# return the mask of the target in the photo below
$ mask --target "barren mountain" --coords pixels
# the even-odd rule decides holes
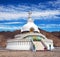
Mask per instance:
[[[47,37],[48,39],[52,39],[54,43],[54,46],[60,46],[60,41],[59,37],[58,37],[54,35],[50,32],[45,31],[41,29],[39,29],[41,33]]]
[[[1,46],[5,47],[6,45],[6,41],[9,39],[13,39],[15,35],[20,34],[22,32],[19,30],[15,30],[17,31],[9,32],[10,31],[4,32],[5,31],[1,32],[0,33],[0,46]],[[55,33],[48,32],[41,29],[38,30],[40,30],[40,34],[41,33],[47,37],[48,39],[52,39],[54,43],[54,46],[60,46],[60,39],[58,38],[59,37],[55,35]],[[58,34],[59,34],[59,33],[58,32]]]
[[[57,32],[56,30],[55,32],[51,32],[52,34],[56,36],[60,39],[60,31]]]

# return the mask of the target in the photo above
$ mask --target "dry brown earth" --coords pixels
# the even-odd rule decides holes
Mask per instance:
[[[55,50],[51,51],[41,51],[37,52],[27,51],[12,51],[4,50],[0,50],[0,57],[60,57],[60,48],[56,48]]]

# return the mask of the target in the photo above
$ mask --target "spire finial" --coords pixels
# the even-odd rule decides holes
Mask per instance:
[[[31,11],[27,13],[29,14],[28,18],[32,18],[31,17],[32,12]]]
[[[32,12],[30,12],[32,11],[28,12],[28,22],[33,22],[32,18],[31,17]]]

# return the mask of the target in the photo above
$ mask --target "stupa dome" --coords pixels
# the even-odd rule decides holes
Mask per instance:
[[[28,22],[21,28],[21,32],[28,31],[30,31],[31,28],[35,29],[33,30],[39,32],[38,26],[34,24],[34,23],[31,17],[31,12],[29,12]]]

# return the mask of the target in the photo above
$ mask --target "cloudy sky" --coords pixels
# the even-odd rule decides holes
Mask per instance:
[[[50,32],[55,31],[60,31],[60,0],[0,0],[0,31],[10,31],[19,30],[23,25],[27,23],[28,17],[28,12],[31,11],[32,11],[32,19],[33,19],[35,24],[40,28],[42,29]]]

